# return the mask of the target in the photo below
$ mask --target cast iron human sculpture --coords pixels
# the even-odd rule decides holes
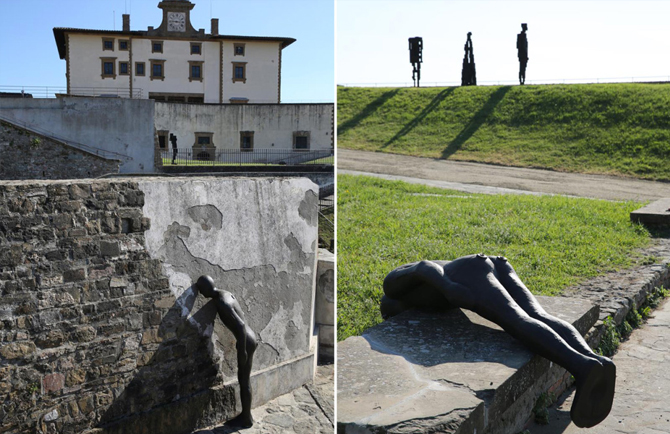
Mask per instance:
[[[517,44],[518,56],[520,65],[519,76],[520,85],[524,85],[525,82],[526,68],[528,60],[528,44],[526,32],[527,30],[527,24],[523,22],[522,26],[522,30],[517,36]]]
[[[520,279],[506,258],[479,254],[459,258],[452,261],[424,261],[403,265],[390,272],[384,280],[384,294],[381,305],[381,313],[385,319],[411,308],[441,308],[458,307],[468,309],[497,324],[536,353],[560,365],[574,375],[577,389],[571,412],[572,421],[579,427],[591,427],[601,422],[610,412],[614,395],[616,372],[615,364],[609,359],[594,353],[576,329],[568,323],[550,315],[544,310]]]
[[[173,165],[176,164],[175,161],[178,152],[177,139],[176,135],[175,135],[171,133],[170,136],[170,141],[172,145],[173,154],[172,163]]]
[[[413,68],[413,73],[412,77],[413,81],[415,87],[420,87],[420,72],[422,60],[422,51],[423,45],[421,37],[409,38],[410,63],[411,61]]]
[[[213,280],[210,276],[200,276],[194,286],[203,296],[214,299],[219,316],[224,325],[235,335],[238,365],[238,378],[240,389],[242,413],[230,422],[233,425],[239,425],[245,427],[251,427],[254,423],[251,412],[252,391],[250,381],[251,372],[254,352],[257,346],[256,336],[249,326],[245,323],[242,310],[234,295],[227,291],[215,288]]]
[[[473,47],[471,37],[472,33],[468,31],[466,43],[464,47],[465,52],[463,61],[462,72],[462,86],[476,85],[476,72],[474,58]]]

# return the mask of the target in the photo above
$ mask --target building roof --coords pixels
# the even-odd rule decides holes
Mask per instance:
[[[85,34],[96,34],[126,36],[137,36],[155,38],[158,36],[152,35],[150,36],[147,31],[127,31],[105,30],[90,29],[62,28],[56,27],[53,30],[60,58],[65,60],[66,54],[66,33]],[[281,49],[285,48],[297,40],[293,38],[257,36],[225,35],[205,35],[205,40],[235,40],[258,41],[272,41],[281,42]],[[160,36],[167,40],[172,39],[166,36]]]

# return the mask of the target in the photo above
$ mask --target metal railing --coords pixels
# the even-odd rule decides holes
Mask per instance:
[[[53,140],[61,142],[71,147],[106,159],[122,161],[123,162],[131,161],[133,158],[127,155],[84,144],[60,137],[54,134],[53,132],[36,127],[31,124],[15,119],[4,114],[0,113],[0,121],[4,121],[34,133]]]
[[[34,98],[48,98],[71,97],[119,98],[128,98],[139,99],[143,98],[143,90],[138,88],[132,91],[127,87],[104,88],[94,87],[71,87],[69,93],[66,87],[52,86],[12,86],[0,85],[0,94],[5,93],[15,97]]]
[[[164,166],[172,165],[187,166],[232,166],[255,165],[280,165],[284,166],[303,165],[334,165],[334,153],[332,149],[303,151],[291,150],[261,149],[255,149],[247,151],[228,149],[217,149],[207,148],[203,149],[183,148],[158,148]]]

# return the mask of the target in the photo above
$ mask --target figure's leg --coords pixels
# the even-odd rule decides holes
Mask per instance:
[[[570,415],[577,426],[590,427],[602,421],[609,413],[613,401],[615,374],[612,362],[607,363],[589,355],[593,353],[583,354],[574,348],[553,329],[542,321],[531,317],[527,311],[522,308],[496,277],[496,267],[491,259],[482,256],[460,258],[445,266],[445,272],[452,280],[471,288],[479,294],[476,305],[472,310],[499,325],[509,333],[540,355],[564,367],[575,376],[577,384],[577,393]],[[534,301],[536,305],[530,304],[529,311],[542,309],[537,302],[526,297],[518,297],[522,303]],[[521,287],[514,286],[511,293],[521,292]]]
[[[238,380],[240,388],[240,395],[242,407],[242,413],[237,417],[231,421],[231,425],[240,425],[244,427],[251,427],[254,422],[251,412],[252,391],[250,381],[250,375],[252,368],[253,360],[253,356],[257,346],[256,338],[253,332],[250,328],[246,327],[246,357],[238,351]]]

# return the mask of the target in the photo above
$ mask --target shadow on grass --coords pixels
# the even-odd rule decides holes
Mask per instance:
[[[503,86],[492,93],[488,100],[484,105],[472,118],[462,131],[456,136],[442,153],[441,158],[447,159],[461,148],[466,141],[479,129],[493,112],[505,95],[513,86]]]
[[[449,87],[451,88],[446,88],[434,97],[431,101],[421,112],[421,113],[408,123],[386,143],[381,148],[386,148],[410,132],[425,119],[425,117],[436,109],[438,105],[454,91],[455,87]]]
[[[355,127],[381,107],[385,103],[396,95],[400,89],[394,89],[384,93],[370,103],[356,115],[347,121],[338,126],[338,134],[343,134],[347,131]]]

